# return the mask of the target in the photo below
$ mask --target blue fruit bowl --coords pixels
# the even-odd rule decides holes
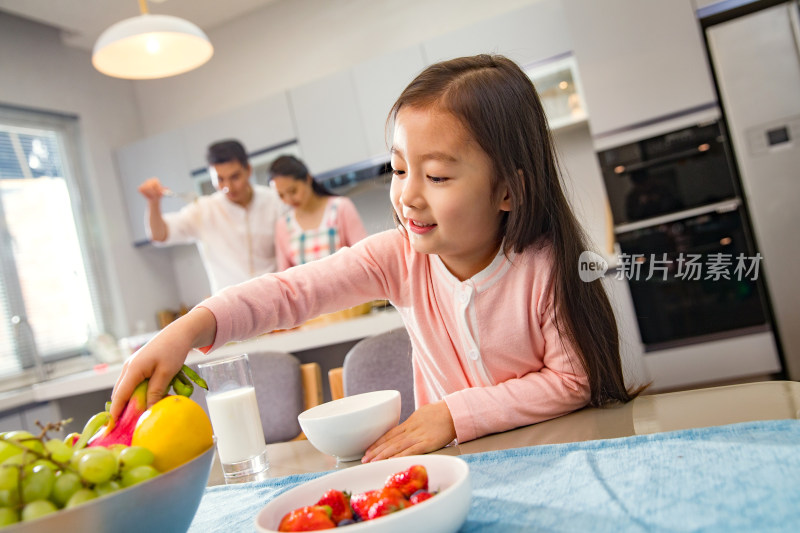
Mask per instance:
[[[74,508],[60,510],[35,520],[2,528],[2,533],[35,533],[55,531],[103,533],[186,533],[197,510],[206,487],[215,453],[213,444],[209,449],[189,462],[149,480],[95,499]]]

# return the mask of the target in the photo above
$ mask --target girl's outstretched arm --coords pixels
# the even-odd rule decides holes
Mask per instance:
[[[445,402],[441,401],[425,405],[413,412],[406,421],[390,430],[369,447],[362,459],[362,463],[393,457],[427,453],[444,447],[456,438],[456,434],[452,418]]]
[[[110,414],[115,418],[120,415],[124,406],[138,384],[148,378],[147,406],[149,407],[163,397],[171,380],[181,367],[191,349],[212,344],[216,334],[216,320],[212,312],[203,307],[196,307],[187,314],[170,324],[124,362],[121,373],[114,387]]]

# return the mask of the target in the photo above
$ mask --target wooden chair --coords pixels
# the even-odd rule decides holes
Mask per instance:
[[[413,374],[411,360],[411,346],[408,334],[404,327],[364,339],[352,347],[345,357],[343,366],[329,370],[328,376],[332,399],[337,399],[351,395],[378,390],[392,389],[400,391],[402,404],[400,422],[404,421],[416,409],[413,390]]]
[[[321,370],[318,363],[301,364],[295,355],[282,352],[253,352],[248,355],[266,442],[271,443],[305,439],[296,417],[302,412],[322,403],[322,391]],[[192,398],[208,412],[205,398],[205,392],[196,387]]]
[[[332,400],[340,399],[344,397],[343,376],[343,367],[337,367],[329,370],[328,375],[330,389]]]

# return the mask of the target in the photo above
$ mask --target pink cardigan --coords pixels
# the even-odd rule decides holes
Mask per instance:
[[[552,294],[549,280],[550,248],[530,249],[507,258],[501,252],[486,269],[463,283],[453,276],[436,255],[417,254],[398,230],[391,230],[369,237],[326,258],[279,273],[267,274],[230,288],[200,304],[215,314],[218,328],[212,350],[232,340],[244,340],[267,331],[293,327],[320,314],[335,311],[375,299],[388,298],[399,311],[410,335],[417,407],[444,399],[451,413],[459,442],[557,417],[587,405],[590,395],[587,378],[578,358],[567,341],[560,336],[552,320]]]

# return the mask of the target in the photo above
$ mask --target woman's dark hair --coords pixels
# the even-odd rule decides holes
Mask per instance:
[[[246,169],[249,165],[249,160],[246,152],[242,144],[236,140],[225,140],[214,143],[208,147],[206,156],[207,164],[212,165],[234,161],[238,161]]]
[[[449,60],[429,66],[409,84],[392,107],[387,123],[387,129],[402,108],[433,109],[450,113],[462,124],[493,162],[493,186],[503,183],[508,189],[512,207],[501,222],[499,239],[504,239],[504,253],[520,252],[531,246],[551,246],[554,259],[550,274],[553,281],[554,321],[562,337],[571,341],[587,374],[591,391],[590,406],[629,401],[640,391],[626,391],[621,366],[617,323],[601,281],[583,282],[578,279],[579,256],[586,247],[587,240],[563,192],[561,175],[545,113],[531,80],[513,61],[498,55],[478,55]]]
[[[314,193],[319,196],[334,196],[336,195],[311,176],[305,164],[299,159],[291,155],[282,155],[275,159],[270,166],[269,171],[269,181],[278,176],[290,177],[298,181],[305,181],[309,180]]]

